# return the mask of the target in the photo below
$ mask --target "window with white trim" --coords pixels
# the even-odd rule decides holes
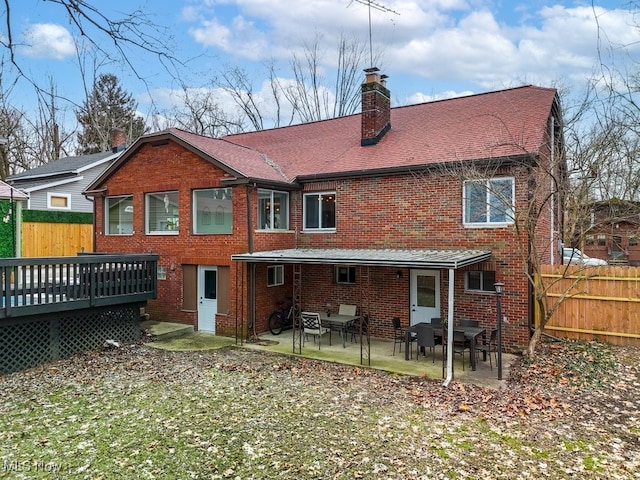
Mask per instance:
[[[276,191],[265,189],[258,189],[258,228],[265,230],[287,230],[289,227],[288,223],[289,217],[289,194],[286,192]]]
[[[71,210],[71,194],[63,194],[47,192],[47,205],[49,209],[62,210]]]
[[[469,291],[490,292],[495,292],[496,275],[496,271],[488,271],[481,270],[477,271],[467,271],[465,277],[465,289]]]
[[[167,192],[150,193],[145,195],[145,202],[146,234],[160,234],[177,235],[179,228],[179,196],[177,191],[169,191]]]
[[[304,230],[308,231],[319,230],[335,230],[336,226],[336,192],[323,192],[321,193],[312,193],[304,195],[303,217],[304,217]]]
[[[133,233],[133,195],[125,196],[105,197],[105,231],[107,235],[124,235]]]
[[[167,279],[166,274],[166,267],[164,266],[158,266],[157,269],[157,280],[165,280]]]
[[[198,190],[193,190],[193,230],[195,234],[231,234],[233,214],[232,205],[232,188],[218,188]]]
[[[470,226],[480,226],[512,224],[514,219],[515,180],[511,177],[500,177],[491,179],[464,181],[463,202],[464,224]]]
[[[267,287],[273,286],[284,285],[284,265],[276,265],[274,266],[267,266]]]

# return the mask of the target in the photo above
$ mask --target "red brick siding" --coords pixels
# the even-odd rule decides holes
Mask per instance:
[[[363,140],[370,140],[375,138],[390,122],[390,93],[388,89],[376,81],[362,85],[362,105],[361,128]]]
[[[223,174],[221,170],[175,143],[171,142],[161,146],[144,145],[136,155],[109,178],[107,185],[109,195],[133,195],[134,212],[145,212],[144,197],[146,193],[171,190],[179,192],[180,226],[178,235],[145,235],[144,214],[134,214],[134,234],[129,236],[105,236],[103,231],[104,219],[104,198],[96,198],[96,251],[138,253],[151,251],[160,255],[159,266],[165,266],[168,279],[158,281],[158,299],[149,302],[148,311],[156,319],[196,325],[197,312],[182,310],[182,264],[231,266],[230,256],[235,253],[245,253],[248,248],[248,237],[246,200],[248,187],[243,186],[233,188],[233,234],[209,235],[192,235],[192,189],[220,187]],[[229,314],[217,314],[216,328],[219,333],[235,332],[235,308],[238,303],[235,298],[236,275],[243,274],[244,265],[230,268],[231,297]],[[291,234],[273,234],[270,239],[284,238],[283,246]],[[256,244],[265,243],[258,238]]]
[[[144,235],[144,215],[135,215],[134,234],[130,236],[104,236],[103,231],[103,200],[96,197],[96,250],[100,252],[154,252],[160,254],[159,264],[167,268],[167,281],[159,281],[159,298],[149,304],[150,312],[159,319],[195,324],[196,312],[182,310],[182,264],[230,265],[231,282],[230,314],[217,316],[218,333],[235,333],[236,315],[246,326],[251,316],[247,291],[249,267],[243,264],[231,265],[230,255],[248,252],[251,231],[254,251],[299,247],[322,248],[349,248],[484,249],[493,251],[492,267],[506,286],[502,312],[511,321],[505,330],[505,346],[526,345],[528,338],[528,284],[525,276],[527,241],[515,234],[515,228],[464,228],[462,222],[462,179],[437,173],[342,180],[334,183],[337,195],[337,227],[335,233],[307,233],[302,229],[302,191],[290,194],[291,230],[283,233],[255,231],[257,213],[256,190],[246,186],[233,186],[233,235],[191,235],[191,193],[194,188],[220,187],[224,172],[174,142],[160,147],[144,146],[108,180],[108,195],[134,194],[134,212],[144,212],[144,193],[177,189],[180,193],[180,228],[178,236]],[[341,303],[352,303],[366,309],[367,297],[373,335],[391,336],[391,317],[400,316],[406,325],[409,318],[409,271],[405,269],[401,279],[396,278],[396,268],[369,268],[369,286],[363,284],[364,278],[360,269],[356,286],[335,284],[333,265],[302,265],[302,307],[319,311],[328,301],[336,307]],[[260,333],[267,329],[266,319],[278,300],[293,295],[293,265],[285,266],[286,285],[266,288],[267,265],[258,263],[255,267],[256,289],[255,332]],[[456,273],[455,296],[456,318],[476,318],[490,328],[496,322],[495,295],[464,292],[464,272],[459,269]],[[502,172],[515,176],[517,209],[528,204],[529,171],[522,167]],[[448,273],[444,270],[441,275],[442,317],[446,317]],[[247,193],[251,199],[253,229],[247,229]],[[236,287],[246,289],[236,296]]]

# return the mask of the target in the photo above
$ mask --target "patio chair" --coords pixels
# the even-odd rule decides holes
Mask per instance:
[[[304,336],[306,339],[308,335],[314,335],[314,344],[317,338],[318,347],[320,350],[322,336],[327,333],[330,333],[330,328],[322,327],[319,313],[307,312],[302,312],[301,314]]]
[[[430,319],[430,321],[431,325],[440,326],[442,325],[442,319],[439,317],[434,317]]]
[[[460,321],[460,326],[473,327],[480,327],[480,321],[476,320],[463,319],[461,320]]]
[[[341,304],[339,306],[339,310],[338,314],[343,315],[355,316],[357,313],[357,306],[355,305]]]
[[[485,353],[489,356],[490,366],[492,372],[492,367],[491,352],[496,356],[496,364],[497,362],[497,332],[499,331],[495,328],[491,330],[490,337],[488,343],[476,344],[475,349],[477,356],[481,352]]]
[[[420,350],[422,347],[424,350],[424,355],[426,358],[426,349],[430,348],[433,361],[432,363],[435,363],[435,346],[436,344],[434,331],[433,327],[429,326],[418,326],[416,329],[417,334],[416,337],[416,359],[419,360]]]
[[[354,342],[356,341],[356,336],[360,334],[360,325],[362,322],[362,334],[365,335],[367,334],[369,323],[369,317],[366,315],[359,320],[355,322],[347,328],[347,333],[351,335],[351,341]]]
[[[399,352],[402,352],[402,346],[405,342],[405,329],[401,325],[401,319],[398,317],[393,317],[392,322],[394,333],[394,348],[393,355],[395,355],[396,344],[400,344]],[[410,342],[416,341],[416,335],[411,335]]]
[[[463,331],[454,330],[453,335],[453,344],[452,346],[454,355],[459,353],[462,357],[463,371],[465,370],[464,353],[468,350],[470,354],[470,344],[468,340],[467,340]],[[444,375],[445,364],[447,359],[448,339],[448,333],[446,329],[443,329],[443,379]]]

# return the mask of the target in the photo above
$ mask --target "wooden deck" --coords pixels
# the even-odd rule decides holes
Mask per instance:
[[[131,303],[143,302],[157,297],[157,265],[158,255],[120,255],[86,254],[71,257],[52,257],[0,259],[1,299],[0,320],[12,318]]]

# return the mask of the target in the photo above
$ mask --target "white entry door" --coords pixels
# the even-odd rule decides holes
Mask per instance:
[[[410,325],[422,322],[430,322],[430,318],[440,317],[440,272],[437,270],[411,270],[410,294],[411,310]]]
[[[217,268],[210,266],[198,266],[198,294],[199,298],[198,309],[198,330],[215,333],[215,321],[217,310]]]

